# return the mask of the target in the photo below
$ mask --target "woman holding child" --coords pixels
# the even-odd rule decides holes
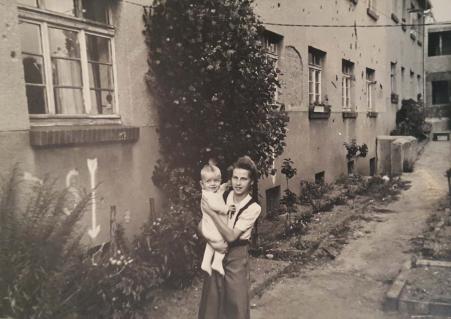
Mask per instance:
[[[203,197],[201,206],[203,213],[209,216],[219,232],[227,243],[227,249],[223,261],[224,275],[212,268],[211,275],[206,275],[203,288],[198,317],[200,319],[250,319],[249,281],[248,248],[252,229],[261,211],[261,207],[257,203],[250,195],[251,188],[257,181],[258,172],[255,164],[249,157],[245,156],[238,159],[234,164],[231,178],[232,190],[224,199],[229,212],[226,219],[222,216],[224,213],[214,209],[215,205],[209,205],[209,197]]]

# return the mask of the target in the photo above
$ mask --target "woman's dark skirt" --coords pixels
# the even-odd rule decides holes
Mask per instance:
[[[205,277],[198,317],[200,319],[249,319],[250,315],[249,284],[250,280],[249,273],[249,267],[248,244],[230,248],[224,259],[224,263],[225,276],[220,275],[217,271],[213,271],[210,277],[207,273]]]

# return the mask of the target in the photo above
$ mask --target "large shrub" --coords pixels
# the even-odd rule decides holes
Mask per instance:
[[[401,108],[396,115],[396,127],[391,133],[391,135],[398,135],[413,136],[421,140],[427,137],[427,133],[428,128],[425,122],[425,115],[422,102],[418,102],[412,99],[407,100],[403,100]]]
[[[198,180],[198,169],[210,158],[216,158],[223,170],[239,157],[246,154],[255,160],[262,174],[267,176],[274,158],[282,153],[288,118],[286,113],[273,103],[274,91],[279,84],[273,62],[267,58],[262,39],[263,28],[253,11],[251,0],[226,0],[222,1],[200,0],[187,1],[173,0],[155,0],[153,10],[145,13],[146,37],[149,50],[149,60],[148,84],[158,98],[156,104],[159,116],[159,130],[162,159],[154,171],[154,182],[163,189],[172,201],[177,203],[179,194],[185,195],[184,186],[191,190],[192,180]],[[177,187],[183,188],[181,192],[172,190]],[[173,173],[182,169],[184,174]]]

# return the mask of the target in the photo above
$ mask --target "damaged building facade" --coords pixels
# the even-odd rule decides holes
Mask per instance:
[[[358,0],[321,1],[257,0],[256,11],[261,17],[268,31],[266,36],[273,55],[277,55],[281,86],[278,95],[278,102],[284,104],[290,115],[289,131],[286,152],[277,159],[275,167],[280,173],[280,166],[284,158],[292,158],[298,171],[297,177],[293,178],[291,188],[298,193],[300,180],[323,181],[329,182],[352,169],[360,174],[371,175],[382,172],[382,164],[378,159],[376,137],[389,135],[395,126],[396,111],[400,108],[402,99],[416,99],[423,96],[423,49],[424,27],[416,25],[424,21],[423,11],[431,6],[429,2],[404,0],[386,1]],[[276,210],[285,183],[283,174],[277,175],[262,182],[265,191],[263,204],[267,211]],[[366,157],[347,161],[344,143],[354,140],[359,144],[367,144],[369,149]]]
[[[161,196],[151,179],[154,166],[159,157],[156,110],[153,98],[146,86],[147,55],[142,22],[143,6],[152,4],[151,0],[118,1],[52,0],[0,0],[0,71],[0,98],[3,114],[0,120],[0,169],[8,173],[17,162],[22,169],[24,181],[39,182],[47,173],[58,178],[58,186],[67,186],[75,200],[81,196],[78,191],[96,186],[97,199],[82,220],[87,227],[86,239],[94,244],[108,240],[111,205],[115,206],[118,221],[123,223],[128,233],[135,233],[161,203]],[[265,37],[268,54],[277,61],[282,85],[277,94],[277,102],[284,104],[290,115],[286,152],[276,160],[275,167],[279,172],[282,159],[290,157],[299,171],[292,185],[299,185],[300,179],[330,181],[347,172],[351,165],[360,174],[377,173],[376,135],[388,135],[395,125],[395,116],[402,99],[415,98],[423,92],[422,47],[423,29],[404,25],[421,21],[422,1],[324,0],[256,0],[255,7],[267,30]],[[281,174],[261,180],[262,205],[267,211],[276,208],[284,183]],[[350,164],[346,159],[343,143],[353,140],[369,146],[368,155]],[[396,26],[390,28],[378,27],[387,24]],[[326,27],[297,26],[306,24]]]

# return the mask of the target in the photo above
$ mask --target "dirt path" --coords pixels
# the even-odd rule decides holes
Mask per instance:
[[[417,163],[413,173],[405,174],[403,178],[412,182],[412,187],[401,195],[400,199],[385,208],[395,211],[389,214],[385,213],[377,215],[379,220],[366,223],[360,231],[363,236],[350,242],[334,261],[315,269],[307,269],[299,277],[282,279],[272,287],[268,288],[261,298],[255,298],[252,302],[255,306],[251,314],[252,319],[300,319],[361,319],[404,318],[397,314],[384,313],[381,308],[384,295],[403,263],[411,257],[408,251],[410,247],[409,240],[422,232],[425,221],[439,201],[447,192],[447,183],[443,173],[451,166],[451,142],[429,142]]]

